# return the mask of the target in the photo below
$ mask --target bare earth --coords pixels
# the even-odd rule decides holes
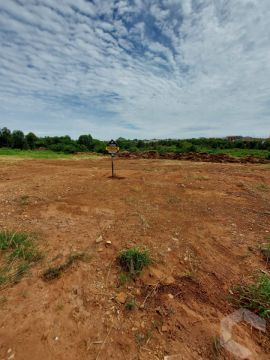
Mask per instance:
[[[19,283],[0,291],[0,359],[32,360],[71,359],[163,360],[194,359],[238,359],[218,347],[220,321],[235,310],[227,300],[230,288],[236,284],[249,281],[257,271],[270,271],[257,249],[270,234],[270,165],[219,164],[164,160],[116,160],[118,179],[110,179],[110,158],[79,160],[14,160],[7,158],[0,160],[0,229],[35,232],[39,235],[39,246],[45,257]],[[115,260],[120,250],[132,246],[148,247],[154,262],[139,278],[120,287],[118,283],[119,268]],[[241,322],[234,330],[234,339],[254,352],[250,359],[269,359],[270,347],[270,331],[268,322],[266,333],[260,332]],[[48,267],[63,262],[73,251],[85,251],[89,256],[88,262],[78,261],[57,279],[45,282],[41,275]],[[119,294],[136,298],[137,308],[129,312],[119,301]]]

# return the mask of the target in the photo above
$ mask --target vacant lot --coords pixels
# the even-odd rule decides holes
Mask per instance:
[[[220,321],[235,310],[227,298],[236,284],[248,283],[256,273],[270,271],[258,248],[270,237],[270,165],[253,165],[198,163],[160,160],[116,160],[118,179],[110,179],[110,160],[106,158],[71,160],[32,160],[5,158],[0,161],[0,230],[21,232],[35,234],[35,243],[43,257],[31,267],[16,284],[4,284],[0,289],[0,359],[42,360],[55,359],[71,360],[78,359],[153,360],[176,354],[168,360],[188,359],[237,359],[222,349],[219,341]],[[134,280],[125,278],[115,260],[121,250],[132,246],[147,247],[152,258],[152,265]],[[258,331],[243,323],[235,328],[234,338],[253,352],[253,359],[269,359],[270,345],[269,322],[265,333]]]

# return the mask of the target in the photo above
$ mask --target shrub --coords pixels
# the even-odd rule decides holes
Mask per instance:
[[[236,306],[245,308],[250,310],[254,312],[260,316],[264,318],[270,318],[270,277],[264,274],[259,276],[253,284],[246,285],[242,285],[238,286],[233,289],[233,298],[231,298],[232,301]]]
[[[146,250],[143,251],[139,249],[134,247],[126,250],[124,250],[120,253],[118,257],[118,261],[123,271],[130,273],[132,275],[136,275],[140,273],[144,267],[149,265],[151,261],[150,259],[149,252]]]

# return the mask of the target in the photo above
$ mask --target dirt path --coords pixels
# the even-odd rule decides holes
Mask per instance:
[[[165,356],[182,354],[168,360],[188,359],[236,359],[228,353],[215,354],[215,340],[219,335],[220,320],[234,310],[226,299],[231,286],[249,278],[258,270],[268,271],[257,248],[270,234],[270,165],[200,163],[163,160],[116,160],[117,172],[121,179],[109,179],[110,164],[108,158],[85,160],[42,160],[0,161],[0,229],[37,232],[44,258],[20,283],[0,291],[0,359],[36,360],[65,359],[163,360]],[[146,246],[151,252],[155,263],[136,281],[117,288],[119,270],[114,260],[121,249],[134,245]],[[259,333],[242,323],[235,331],[236,339],[242,338],[242,343],[254,352],[253,359],[269,359],[270,345],[269,323],[267,333]],[[42,281],[41,274],[48,267],[63,261],[74,251],[85,251],[90,257],[89,261],[76,263],[58,279],[48,282]],[[135,298],[138,306],[144,303],[144,307],[129,311],[114,298],[121,292]]]

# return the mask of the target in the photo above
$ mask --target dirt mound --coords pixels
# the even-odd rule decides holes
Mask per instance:
[[[224,154],[195,153],[168,153],[160,154],[156,151],[134,152],[123,151],[118,153],[119,158],[136,159],[168,159],[185,160],[201,162],[226,163],[254,163],[252,164],[261,163],[269,163],[270,161],[262,158],[258,157],[249,156],[240,158]]]

